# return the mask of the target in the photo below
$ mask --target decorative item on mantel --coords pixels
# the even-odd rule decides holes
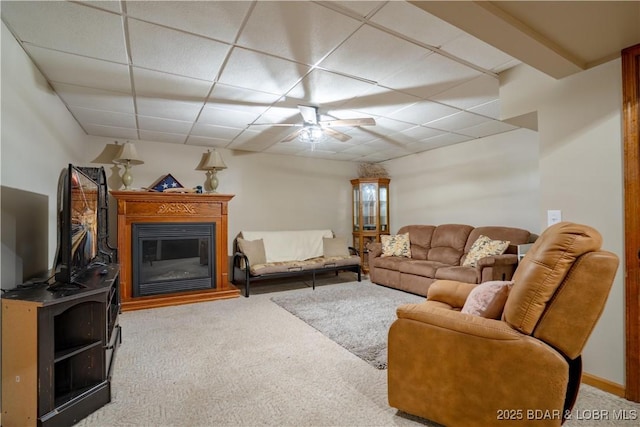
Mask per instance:
[[[127,141],[122,147],[120,152],[113,161],[114,163],[123,164],[125,167],[125,171],[122,176],[122,181],[125,186],[125,190],[131,190],[131,185],[133,181],[133,177],[131,173],[130,169],[132,165],[139,165],[145,163],[138,156],[135,146],[131,142]]]
[[[358,168],[358,178],[389,178],[389,175],[384,166],[374,163],[359,163]]]
[[[169,190],[173,190],[180,193],[180,190],[183,190],[183,186],[170,174],[167,174],[155,181],[151,186],[147,188],[149,191],[162,192],[172,192]]]
[[[204,188],[210,193],[216,193],[218,185],[217,172],[219,170],[226,169],[227,167],[222,158],[215,148],[213,151],[209,150],[205,153],[203,153],[201,160],[195,170],[200,170],[207,171],[207,180],[205,184],[208,188]]]

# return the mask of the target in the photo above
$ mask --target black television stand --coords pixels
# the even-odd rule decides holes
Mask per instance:
[[[82,286],[56,282],[50,290],[47,283],[12,290],[2,294],[2,423],[4,427],[21,426],[71,426],[111,400],[111,375],[116,352],[121,342],[121,334],[118,318],[120,311],[119,278],[119,264],[108,264],[98,269],[90,270],[81,278]],[[101,275],[103,269],[108,271]]]

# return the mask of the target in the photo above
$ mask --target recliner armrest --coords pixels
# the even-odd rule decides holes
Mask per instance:
[[[488,267],[502,265],[514,265],[518,263],[517,255],[513,254],[504,254],[500,255],[494,255],[482,258],[475,263],[480,270],[484,267]]]
[[[427,292],[427,301],[437,301],[447,304],[453,308],[462,308],[471,290],[477,286],[476,284],[467,283],[451,280],[438,280],[431,284]]]

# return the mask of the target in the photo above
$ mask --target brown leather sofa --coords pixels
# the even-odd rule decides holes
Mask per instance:
[[[397,310],[398,319],[390,326],[388,346],[388,397],[390,405],[402,411],[452,427],[462,426],[515,425],[559,426],[573,406],[579,388],[582,370],[581,353],[604,308],[618,265],[618,257],[614,254],[600,249],[602,241],[600,234],[589,226],[561,222],[546,229],[518,265],[500,320],[496,320],[460,312],[470,291],[478,285],[447,281],[433,283],[425,303],[400,306]]]
[[[411,258],[393,256],[382,257],[382,243],[373,243],[369,245],[368,263],[370,280],[375,283],[420,295],[426,296],[429,286],[436,280],[441,279],[454,280],[469,283],[479,283],[495,280],[509,280],[514,273],[517,263],[517,246],[532,242],[537,236],[524,229],[509,227],[492,226],[476,227],[458,224],[435,225],[409,225],[400,228],[397,234],[409,233]],[[505,240],[511,243],[504,254],[483,258],[478,262],[476,267],[466,267],[462,265],[474,242],[481,234],[495,240]]]

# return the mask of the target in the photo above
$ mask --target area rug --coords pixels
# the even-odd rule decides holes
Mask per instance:
[[[311,291],[308,289],[293,291],[286,294],[272,297],[271,301],[282,307],[343,347],[378,369],[387,369],[387,335],[390,326],[396,318],[396,308],[401,304],[423,302],[426,298],[377,285],[366,281],[324,286]]]

